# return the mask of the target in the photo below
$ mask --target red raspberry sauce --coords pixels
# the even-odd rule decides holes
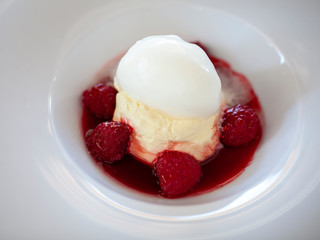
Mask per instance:
[[[199,182],[193,190],[187,196],[197,195],[212,191],[221,187],[229,183],[238,177],[252,161],[255,152],[261,140],[262,132],[261,130],[259,136],[247,146],[235,148],[224,147],[216,154],[202,164],[202,175]],[[105,164],[95,160],[96,164],[103,170],[105,174],[112,177],[117,182],[129,188],[145,194],[162,197],[157,181],[152,168],[142,163],[130,155],[125,155],[125,157],[119,162],[112,164]],[[260,103],[247,78],[243,75],[232,70],[230,65],[225,61],[208,55],[218,71],[220,66],[227,69],[239,77],[240,75],[239,81],[244,82],[253,97],[247,104],[248,105],[257,111],[258,115],[263,116]],[[94,128],[100,121],[96,119],[84,106],[82,116],[82,126],[84,137],[87,130]]]

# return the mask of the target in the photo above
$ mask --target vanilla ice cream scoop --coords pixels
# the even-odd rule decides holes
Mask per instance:
[[[153,36],[145,38],[139,41],[131,47],[120,61],[115,76],[115,81],[120,89],[126,92],[127,95],[147,105],[152,108],[159,110],[173,117],[180,118],[206,118],[217,112],[220,106],[221,96],[221,85],[219,77],[213,65],[207,55],[199,46],[189,43],[174,35],[165,35],[163,36]]]
[[[113,120],[125,122],[131,126],[133,130],[130,139],[128,152],[144,162],[151,165],[156,158],[157,154],[165,150],[173,150],[190,153],[199,161],[204,161],[214,153],[219,143],[219,126],[223,105],[220,80],[214,67],[207,55],[201,48],[194,44],[189,43],[176,36],[154,36],[143,39],[132,46],[122,58],[119,63],[114,80],[114,84],[118,91],[116,98],[116,105]]]

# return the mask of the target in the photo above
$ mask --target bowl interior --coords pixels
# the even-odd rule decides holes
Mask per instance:
[[[107,197],[115,205],[133,213],[154,218],[194,218],[206,215],[219,216],[231,213],[253,203],[257,200],[271,192],[285,177],[292,168],[295,160],[293,153],[299,141],[298,137],[301,131],[301,117],[299,101],[300,91],[297,78],[294,71],[285,57],[269,38],[265,36],[253,26],[237,18],[220,11],[191,4],[174,3],[170,4],[149,5],[139,6],[111,13],[108,9],[100,9],[80,20],[67,37],[63,47],[57,73],[50,92],[50,105],[49,118],[56,137],[67,157],[61,162],[68,161],[73,167],[68,170],[71,175],[76,177],[81,175],[82,181],[89,183],[100,194]],[[264,137],[252,163],[241,176],[231,183],[219,190],[196,197],[173,200],[155,198],[137,193],[120,185],[100,172],[89,156],[83,141],[81,125],[81,92],[96,83],[96,75],[104,65],[143,37],[163,34],[175,34],[188,41],[201,41],[217,56],[229,61],[233,68],[247,76],[260,99],[265,115],[266,122],[264,132]],[[82,188],[87,188],[85,183]]]

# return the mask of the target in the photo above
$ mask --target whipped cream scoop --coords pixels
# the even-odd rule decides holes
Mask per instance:
[[[118,90],[122,90],[129,96],[147,105],[152,108],[159,110],[170,116],[177,118],[207,118],[219,110],[221,99],[221,84],[220,79],[212,63],[204,51],[198,45],[189,43],[174,35],[160,35],[147,37],[135,43],[120,60],[115,76],[115,80]]]

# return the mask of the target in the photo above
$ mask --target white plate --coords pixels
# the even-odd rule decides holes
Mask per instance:
[[[271,239],[314,239],[320,232],[316,224],[320,216],[317,206],[320,196],[319,179],[320,175],[319,150],[317,146],[319,116],[317,103],[320,99],[319,90],[319,36],[317,10],[320,5],[316,3],[303,4],[298,1],[258,3],[254,1],[202,2],[182,1],[175,2],[131,1],[85,1],[49,2],[33,0],[24,2],[4,1],[0,6],[0,44],[1,108],[2,112],[1,131],[1,167],[0,182],[2,191],[1,214],[1,238],[42,238],[51,239],[68,238],[119,239],[123,238],[140,239]],[[187,40],[199,40],[205,43],[214,53],[230,62],[234,68],[248,76],[260,98],[266,116],[266,127],[262,144],[256,153],[254,161],[238,179],[220,190],[197,197],[174,200],[162,199],[142,195],[121,186],[102,174],[92,163],[86,151],[81,137],[79,96],[84,89],[95,82],[96,74],[105,63],[143,37],[154,34],[176,34]]]

